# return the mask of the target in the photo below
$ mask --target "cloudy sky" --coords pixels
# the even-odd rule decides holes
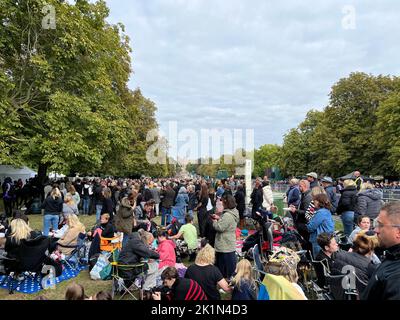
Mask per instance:
[[[130,85],[132,89],[140,87],[144,95],[154,101],[158,107],[157,118],[161,130],[168,133],[169,121],[178,121],[178,130],[189,128],[199,129],[227,128],[254,129],[254,143],[256,147],[269,143],[281,144],[285,133],[304,119],[305,115],[310,108],[321,109],[327,105],[330,87],[341,78],[354,71],[361,71],[374,74],[400,75],[399,53],[400,49],[400,0],[326,0],[322,1],[266,0],[105,0],[111,9],[109,21],[113,23],[122,22],[131,40],[133,70]]]

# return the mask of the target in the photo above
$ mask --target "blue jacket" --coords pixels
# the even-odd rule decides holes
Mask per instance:
[[[333,213],[335,213],[338,205],[338,202],[336,192],[335,194],[333,186],[329,186],[325,188],[325,190],[330,201],[332,206],[331,211]]]
[[[244,279],[241,283],[240,290],[235,284],[232,294],[232,296],[231,300],[257,300],[256,289],[256,288],[252,286],[250,282],[248,280]]]
[[[300,191],[298,186],[291,186],[287,192],[287,199],[288,205],[293,205],[296,207],[299,205],[300,201]]]
[[[334,221],[333,221],[331,212],[328,209],[324,208],[320,208],[322,209],[318,209],[307,225],[307,228],[310,233],[310,237],[309,241],[312,243],[316,243],[318,241],[316,240],[318,235],[324,232],[333,233],[335,229]]]
[[[189,202],[189,198],[187,193],[179,193],[176,198],[175,207],[183,207],[187,206]]]
[[[216,192],[216,196],[218,197],[221,197],[225,191],[225,189],[221,186],[222,187],[218,187]]]

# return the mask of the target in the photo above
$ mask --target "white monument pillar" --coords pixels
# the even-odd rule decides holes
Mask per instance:
[[[249,205],[250,201],[250,197],[252,190],[251,178],[252,168],[252,160],[248,159],[246,159],[245,166],[245,175],[246,193],[246,198],[245,203],[246,201],[246,206]]]

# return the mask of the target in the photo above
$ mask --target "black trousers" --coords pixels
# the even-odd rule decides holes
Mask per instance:
[[[237,262],[236,253],[234,252],[224,253],[220,252],[216,252],[216,265],[221,272],[223,276],[223,277],[228,279],[234,274],[236,267]]]
[[[198,222],[199,230],[199,234],[201,238],[205,236],[205,230],[207,221],[208,213],[206,209],[204,208],[200,208],[197,212]]]
[[[12,215],[12,210],[13,202],[8,200],[4,200],[3,198],[4,207],[6,216],[9,217],[13,216]]]

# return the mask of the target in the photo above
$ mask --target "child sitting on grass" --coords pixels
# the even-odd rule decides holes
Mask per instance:
[[[232,294],[232,300],[257,300],[257,286],[255,281],[253,277],[252,268],[250,261],[246,259],[243,259],[238,262],[235,272],[235,275],[232,281],[232,285],[234,286]]]

